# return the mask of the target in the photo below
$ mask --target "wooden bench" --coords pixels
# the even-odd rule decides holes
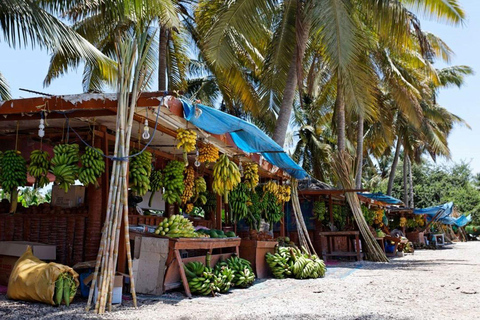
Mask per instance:
[[[355,257],[358,261],[362,261],[363,253],[361,252],[360,245],[359,231],[336,231],[334,232],[320,232],[319,234],[321,238],[322,244],[322,253],[323,259],[326,263],[328,257]],[[347,237],[347,251],[338,251],[335,245],[335,241],[334,241],[336,237]]]

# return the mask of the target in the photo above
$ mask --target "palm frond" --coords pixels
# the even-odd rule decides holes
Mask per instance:
[[[0,100],[9,100],[12,98],[10,92],[10,88],[5,78],[1,72],[0,73]]]

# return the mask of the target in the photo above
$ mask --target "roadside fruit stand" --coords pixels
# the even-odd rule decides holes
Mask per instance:
[[[262,220],[271,230],[274,225],[280,226],[278,236],[285,236],[283,206],[290,198],[290,188],[287,182],[290,177],[303,178],[307,175],[281,148],[256,127],[242,120],[205,106],[190,104],[175,98],[173,93],[153,92],[140,94],[134,116],[128,176],[129,192],[128,203],[129,209],[128,222],[130,231],[135,238],[146,237],[169,240],[164,289],[171,289],[177,285],[174,280],[179,275],[189,296],[189,280],[198,283],[202,277],[193,270],[183,269],[191,262],[209,261],[213,265],[204,265],[206,278],[216,283],[209,293],[228,290],[226,284],[231,282],[241,287],[250,282],[254,271],[245,260],[239,260],[241,240],[237,235],[237,224],[241,221],[253,230],[246,235],[254,241],[266,241],[260,230]],[[101,230],[106,216],[112,166],[115,138],[116,94],[81,94],[66,96],[37,97],[0,102],[2,151],[0,184],[7,197],[1,202],[0,225],[0,241],[26,241],[46,243],[55,246],[57,262],[71,266],[95,259],[100,245]],[[17,203],[18,191],[23,196],[27,194],[24,187],[33,186],[35,190],[46,190],[52,183],[53,187],[49,201],[38,203],[31,201],[27,204]],[[118,251],[118,272],[125,272],[127,246],[122,235]],[[224,283],[220,279],[229,279],[231,272],[240,276]]]

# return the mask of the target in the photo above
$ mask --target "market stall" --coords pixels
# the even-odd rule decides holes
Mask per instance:
[[[173,279],[175,274],[180,274],[188,295],[190,290],[185,278],[180,250],[190,251],[188,259],[204,259],[205,253],[198,250],[222,250],[233,246],[238,256],[241,241],[235,232],[240,222],[252,227],[247,235],[251,240],[262,241],[265,234],[259,230],[261,218],[271,226],[276,225],[280,236],[285,234],[283,205],[289,198],[288,177],[305,178],[306,174],[281,148],[256,127],[242,120],[205,106],[188,104],[159,92],[142,94],[138,99],[132,132],[130,168],[127,178],[130,186],[128,223],[131,230],[142,237],[165,238],[171,242],[165,279]],[[22,240],[56,244],[58,261],[68,265],[95,259],[100,245],[101,230],[107,210],[110,182],[115,141],[116,96],[108,94],[82,94],[69,96],[57,96],[14,100],[1,103],[0,110],[2,124],[1,137],[4,142],[1,151],[13,150],[23,160],[26,182],[17,182],[12,191],[24,186],[55,183],[51,203],[32,205],[25,209],[6,200],[2,204],[3,212],[0,216],[0,240]],[[172,228],[169,218],[181,216],[194,228],[188,234]],[[122,235],[118,251],[118,271],[125,273],[127,246]],[[44,168],[32,171],[34,161]],[[172,281],[166,280],[165,289],[173,288]]]

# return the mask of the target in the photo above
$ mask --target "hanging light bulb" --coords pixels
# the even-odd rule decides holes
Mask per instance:
[[[145,119],[144,127],[143,131],[142,138],[146,140],[150,138],[149,128],[148,123],[148,119]]]
[[[38,134],[40,138],[43,138],[45,134],[45,130],[44,132],[45,127],[44,123],[43,114],[42,117],[40,120]]]
[[[197,167],[199,167],[201,164],[198,159],[199,157],[199,151],[197,148],[196,153],[196,155],[194,165]]]

